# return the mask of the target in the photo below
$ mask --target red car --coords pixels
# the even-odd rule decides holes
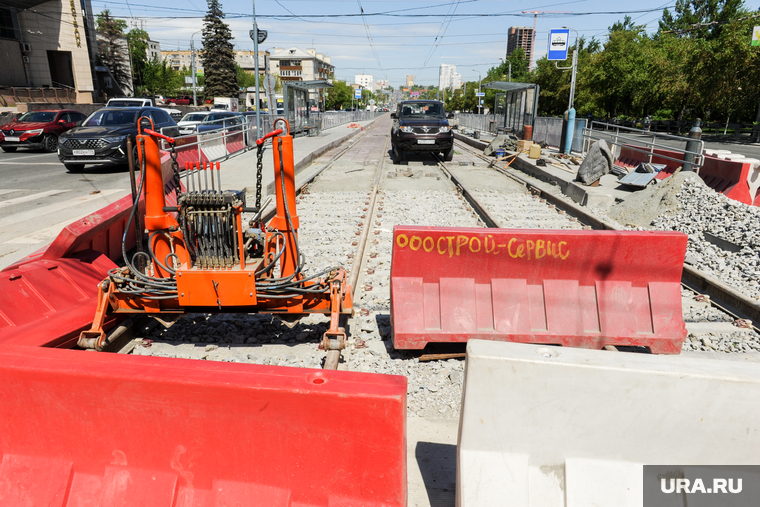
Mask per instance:
[[[0,148],[6,152],[15,152],[18,147],[23,147],[35,149],[42,149],[48,152],[56,152],[58,147],[58,135],[73,128],[86,118],[86,114],[73,110],[39,110],[25,113],[17,119],[0,127]]]
[[[181,96],[174,99],[168,99],[169,104],[180,105],[192,105],[193,103],[193,98],[192,96],[184,95],[186,96]]]

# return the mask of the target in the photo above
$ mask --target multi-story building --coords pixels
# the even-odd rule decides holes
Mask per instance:
[[[275,48],[269,58],[270,64],[270,73],[279,76],[282,81],[314,81],[331,79],[335,71],[335,67],[331,65],[330,57],[317,52],[312,47],[305,51],[296,47],[286,48]],[[308,98],[315,103],[321,102],[323,98],[318,90],[311,90]]]
[[[240,67],[251,74],[255,73],[256,60],[253,51],[235,51],[235,61]],[[264,74],[266,69],[268,52],[264,51],[259,51],[258,65],[260,75]]]
[[[461,75],[456,72],[456,66],[448,64],[441,64],[439,71],[439,88],[440,90],[452,88],[458,90],[461,86]]]
[[[374,92],[375,88],[374,79],[372,75],[366,74],[356,74],[355,76],[354,83],[358,85],[364,89]]]
[[[192,69],[192,52],[189,50],[165,51],[161,50],[161,59],[167,61],[174,71],[181,71],[183,68]],[[198,51],[196,49],[195,54],[195,63],[197,71],[201,73],[203,72],[202,62]]]
[[[406,87],[410,88],[414,86],[414,76],[412,75],[407,75],[406,78]]]
[[[63,88],[76,91],[76,100],[80,103],[92,102],[94,90],[95,56],[97,49],[90,0],[74,0],[67,2],[56,0],[0,0],[0,69],[0,86],[11,87],[40,87]]]
[[[302,50],[296,47],[287,49],[279,48],[274,48],[273,52],[270,57],[270,72],[279,76],[282,81],[302,81],[325,80],[329,79],[334,72],[335,67],[331,65],[330,57],[317,52],[313,49]]]
[[[161,60],[161,52],[160,43],[152,40],[148,40],[148,47],[147,54],[148,60]]]
[[[529,67],[531,71],[532,69],[535,35],[532,27],[510,27],[508,31],[507,50],[506,56],[509,56],[516,48],[522,48],[526,59],[530,62]]]

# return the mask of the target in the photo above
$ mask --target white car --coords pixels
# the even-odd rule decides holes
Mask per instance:
[[[192,112],[185,115],[178,123],[180,135],[187,135],[194,134],[197,129],[197,125],[203,122],[211,113],[210,111],[201,111],[197,112]]]

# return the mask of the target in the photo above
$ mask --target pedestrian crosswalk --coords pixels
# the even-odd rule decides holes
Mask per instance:
[[[85,191],[81,189],[55,189],[45,190],[26,188],[15,188],[11,189],[0,189],[0,269],[34,252],[52,241],[70,223],[87,216],[127,195],[129,191],[125,188],[116,188]]]

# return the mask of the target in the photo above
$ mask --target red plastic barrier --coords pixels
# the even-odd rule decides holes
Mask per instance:
[[[226,147],[229,154],[233,154],[246,148],[242,132],[238,133],[232,134],[227,137],[226,143]]]
[[[401,507],[406,505],[406,378],[397,376],[85,352],[73,350],[4,346],[0,348],[0,456],[0,498],[3,506],[104,506],[187,507],[245,506],[256,507]]]
[[[682,162],[662,158],[660,155],[681,160],[683,159],[683,153],[679,152],[661,149],[654,149],[655,154],[652,158],[652,163],[666,165],[666,168],[661,171],[656,175],[655,179],[664,179],[672,175],[678,167],[682,166]],[[635,169],[640,163],[649,161],[649,155],[635,150],[633,145],[622,145],[618,159],[613,164],[630,169]],[[638,147],[640,150],[645,148]]]
[[[184,168],[187,161],[193,164],[200,162],[206,162],[209,160],[199,148],[197,136],[185,136],[176,139],[175,149],[177,154],[177,159],[181,168]]]
[[[704,180],[705,184],[717,191],[734,200],[750,205],[752,205],[756,196],[750,195],[750,189],[748,181],[751,164],[740,161],[736,161],[726,160],[711,156],[704,156],[704,163],[699,172],[699,176]]]
[[[0,272],[0,344],[13,339],[15,343],[37,346],[62,346],[77,338],[80,332],[91,325],[97,301],[97,286],[116,265],[104,255],[91,251],[81,252],[70,258],[49,260],[45,259],[27,263]]]
[[[682,317],[680,283],[687,242],[686,234],[671,232],[642,232],[451,228],[395,226],[391,267],[391,317],[394,345],[397,349],[423,349],[428,342],[464,342],[473,338],[517,342],[559,344],[566,346],[601,349],[604,345],[633,345],[649,347],[653,353],[679,354],[686,330]]]

